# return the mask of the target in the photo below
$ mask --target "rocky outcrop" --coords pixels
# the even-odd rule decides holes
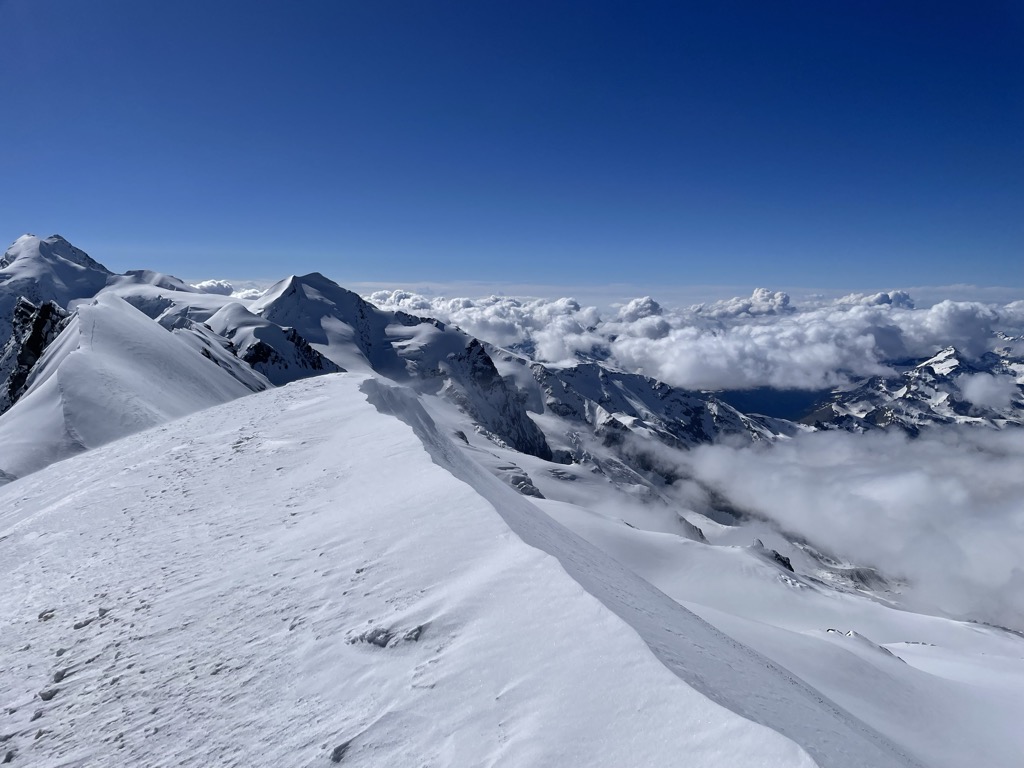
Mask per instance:
[[[449,354],[441,366],[449,377],[449,381],[442,391],[484,428],[518,451],[549,460],[553,456],[542,431],[530,418],[517,394],[501,376],[479,340],[472,338],[462,352]]]
[[[38,307],[20,296],[16,301],[11,318],[11,333],[0,353],[0,413],[6,412],[24,392],[32,368],[45,349],[59,334],[66,323],[69,314],[54,302],[45,302]]]

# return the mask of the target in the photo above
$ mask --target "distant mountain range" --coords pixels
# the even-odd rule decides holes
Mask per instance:
[[[368,371],[454,403],[478,430],[522,453],[570,464],[592,459],[586,442],[595,439],[623,466],[644,474],[656,466],[645,446],[653,442],[680,449],[725,438],[763,441],[809,429],[867,430],[896,427],[914,435],[922,429],[954,422],[999,428],[1024,424],[1024,384],[990,403],[965,398],[965,383],[987,376],[1024,380],[1024,359],[994,352],[972,361],[950,347],[923,361],[901,361],[902,372],[890,378],[872,378],[809,406],[790,420],[740,411],[727,403],[730,395],[680,390],[665,383],[588,358],[573,365],[552,366],[474,338],[437,320],[381,310],[320,274],[286,277],[253,302],[202,292],[173,277],[144,269],[117,275],[58,235],[43,239],[28,235],[18,238],[0,262],[0,435],[8,438],[0,455],[0,469],[13,477],[123,435],[250,392],[312,376],[341,371]],[[760,391],[759,404],[786,399],[788,392]]]

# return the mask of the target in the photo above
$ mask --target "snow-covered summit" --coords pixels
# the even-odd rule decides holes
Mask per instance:
[[[11,315],[20,296],[37,306],[52,300],[65,309],[72,300],[92,297],[105,286],[112,273],[105,267],[57,234],[44,239],[33,235],[22,235],[10,246],[0,261],[0,343],[5,342],[11,331]]]
[[[4,273],[21,271],[25,273],[42,270],[47,265],[55,269],[59,264],[72,265],[84,270],[90,270],[110,274],[109,270],[61,236],[56,234],[44,239],[31,234],[25,234],[17,239],[8,249],[0,260],[0,268]]]

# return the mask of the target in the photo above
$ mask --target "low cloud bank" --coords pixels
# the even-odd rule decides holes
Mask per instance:
[[[191,286],[204,293],[220,295],[231,295],[235,289],[230,282],[223,280],[212,279],[202,281]]]
[[[766,448],[717,446],[704,446],[677,457],[688,473],[738,506],[771,520],[827,551],[908,581],[903,598],[916,607],[1024,630],[1024,472],[1024,432],[949,427],[911,440],[898,433],[851,434],[840,432],[811,433]],[[680,493],[699,492],[684,483]]]
[[[204,293],[227,296],[243,300],[253,300],[262,296],[265,291],[265,287],[259,287],[253,283],[246,281],[240,286],[227,280],[219,279],[209,279],[192,284],[192,287]]]
[[[969,357],[982,354],[1000,341],[995,331],[1019,336],[1024,326],[1024,301],[1004,305],[946,301],[919,310],[905,291],[850,295],[830,301],[795,307],[787,294],[758,288],[751,296],[668,310],[648,296],[620,305],[615,313],[604,317],[595,307],[582,306],[573,299],[521,299],[493,296],[481,299],[427,297],[406,291],[376,292],[369,297],[376,305],[440,318],[494,344],[521,349],[540,361],[556,363],[573,359],[578,354],[595,355],[628,370],[639,371],[681,387],[696,389],[741,389],[769,386],[780,388],[817,389],[840,386],[854,377],[891,374],[890,361],[929,356],[950,344]]]

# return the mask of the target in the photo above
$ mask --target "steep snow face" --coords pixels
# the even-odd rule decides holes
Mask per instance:
[[[189,345],[114,295],[102,295],[91,304],[83,305],[33,368],[24,396],[0,419],[0,468],[18,477],[79,451],[92,448],[131,433],[249,393],[250,389]]]
[[[528,765],[812,768],[816,763],[792,741],[729,710],[669,671],[628,623],[570,578],[557,559],[521,541],[501,516],[522,517],[529,509],[503,509],[522,500],[500,486],[482,491],[436,464],[409,427],[366,404],[358,379],[343,374],[298,382],[115,443],[0,489],[0,614],[3,618],[0,733],[13,764],[253,765]],[[821,766],[904,766],[883,746],[856,733],[822,701],[808,699],[806,734],[825,725],[812,747],[833,750]],[[711,630],[689,660],[698,670],[707,659],[706,688],[719,685],[717,661],[747,652]],[[608,563],[593,549],[563,530],[547,543],[597,581]],[[763,664],[754,681],[758,700],[787,702],[800,684]],[[660,593],[650,592],[638,610],[647,610]],[[685,639],[666,631],[663,645]]]
[[[392,345],[386,342],[386,330],[393,320],[393,315],[377,309],[356,294],[341,287],[317,272],[300,277],[292,276],[275,284],[249,308],[252,312],[282,327],[292,327],[315,348],[342,368],[351,371],[376,371],[394,378],[404,376],[405,369]]]
[[[303,378],[341,371],[340,367],[319,353],[293,328],[284,328],[249,311],[239,303],[234,302],[223,307],[206,321],[206,325],[216,333],[231,341],[239,358],[267,377],[274,385],[278,386]]]
[[[104,286],[113,273],[58,235],[43,239],[32,235],[24,235],[15,241],[0,260],[0,342],[6,341],[11,331],[11,316],[19,295],[37,306],[52,300],[65,309],[72,300],[94,296]]]
[[[863,567],[863,560],[835,560],[814,548],[820,546],[833,556],[854,555],[840,544],[819,542],[813,528],[773,518],[745,496],[710,495],[711,509],[686,500],[677,484],[651,483],[651,477],[615,464],[615,448],[592,440],[579,463],[560,466],[493,445],[474,432],[459,432],[459,422],[432,400],[429,413],[443,435],[456,435],[455,446],[533,504],[723,632],[757,650],[896,743],[921,764],[936,768],[961,768],[975,758],[981,765],[1017,768],[1024,745],[1018,714],[1024,705],[1024,640],[1016,633],[993,626],[945,618],[942,608],[919,599],[921,588],[943,591],[943,581],[905,584],[892,573]],[[723,487],[744,485],[772,496],[771,483],[751,471],[750,454],[772,456],[802,442],[798,439],[753,449],[736,446],[733,464],[721,466]],[[847,509],[851,536],[891,537],[852,503]],[[989,562],[959,565],[980,575],[1007,558],[998,547],[965,545],[963,550]],[[957,549],[933,540],[921,541],[921,559],[941,554],[936,569],[956,568]],[[892,479],[855,462],[849,468],[853,483],[888,485]],[[641,605],[653,628],[671,627],[671,614],[655,611],[651,603],[630,595],[623,603]],[[1015,520],[984,516],[985,537],[1012,534]],[[736,684],[737,697],[750,705],[761,686],[746,672],[747,684]],[[712,450],[678,451],[665,447],[664,462]],[[821,472],[822,498],[843,492]],[[605,582],[622,595],[627,581],[608,575]],[[792,476],[779,459],[778,484],[785,487]],[[678,633],[707,648],[694,627]],[[817,435],[852,442],[870,439],[864,436]],[[841,468],[843,451],[825,451]],[[775,703],[776,712],[795,712],[792,704]],[[949,521],[949,513],[936,507],[934,519]],[[675,466],[692,474],[693,467],[681,462]],[[895,505],[893,515],[905,516],[907,511]],[[681,659],[701,657],[696,653],[681,653]],[[709,677],[704,667],[689,672]],[[551,416],[540,420],[547,430]],[[944,586],[955,588],[954,576]],[[743,516],[744,508],[759,516]],[[823,766],[827,761],[810,752]]]

